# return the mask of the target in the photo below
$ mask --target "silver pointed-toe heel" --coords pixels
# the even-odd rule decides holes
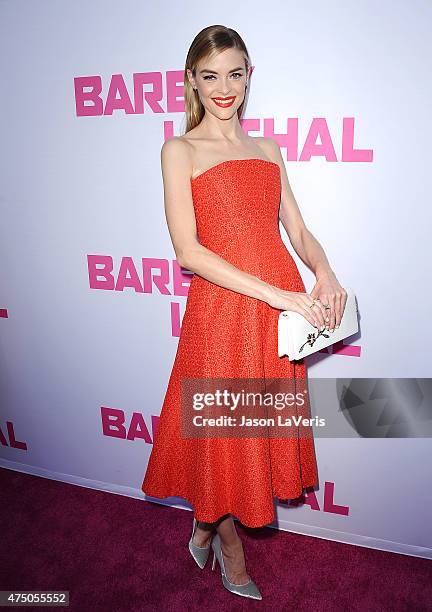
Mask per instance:
[[[198,566],[202,569],[205,567],[207,560],[209,556],[210,548],[210,544],[206,547],[199,547],[193,543],[193,538],[196,528],[198,524],[194,517],[193,524],[192,535],[189,542],[189,549],[193,558],[196,562]]]
[[[246,583],[242,585],[235,584],[230,582],[227,577],[224,563],[219,534],[216,534],[211,542],[211,546],[213,550],[213,556],[212,569],[214,571],[216,559],[218,560],[221,570],[222,581],[225,588],[231,592],[238,595],[258,600],[262,600],[262,596],[258,588],[252,579],[251,579]]]

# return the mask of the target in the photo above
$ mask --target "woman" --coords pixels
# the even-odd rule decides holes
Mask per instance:
[[[184,91],[187,123],[185,135],[165,141],[161,153],[166,217],[178,264],[194,273],[189,290],[177,351],[142,489],[148,495],[159,498],[178,496],[188,500],[194,508],[195,515],[189,549],[199,567],[204,568],[211,548],[220,565],[223,584],[231,593],[262,600],[260,592],[246,570],[243,547],[231,514],[248,527],[264,526],[274,519],[273,498],[292,499],[300,496],[304,488],[317,485],[317,475],[313,439],[260,436],[183,436],[182,426],[185,410],[182,406],[182,381],[224,378],[241,379],[276,377],[293,382],[307,379],[304,360],[292,362],[277,355],[277,321],[281,310],[299,312],[316,327],[332,331],[339,325],[346,302],[346,293],[337,280],[321,246],[306,227],[290,187],[284,163],[278,145],[270,138],[250,137],[244,133],[240,121],[250,76],[250,59],[244,42],[235,30],[218,25],[203,29],[194,39],[186,59]],[[311,294],[307,294],[296,264],[279,235],[279,218],[284,226],[296,252],[316,275],[316,282]]]

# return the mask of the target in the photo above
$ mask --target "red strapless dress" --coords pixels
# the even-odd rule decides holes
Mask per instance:
[[[157,498],[176,497],[185,499],[193,506],[197,521],[213,522],[223,515],[231,513],[247,527],[259,527],[271,523],[275,517],[273,497],[285,500],[299,498],[304,488],[316,485],[318,480],[313,436],[220,438],[182,438],[181,433],[181,379],[186,378],[307,378],[305,360],[290,362],[286,356],[279,358],[277,347],[277,327],[280,310],[271,307],[262,301],[219,286],[194,273],[191,281],[176,354],[142,488],[146,495]],[[217,164],[190,181],[200,243],[240,269],[284,290],[304,292],[305,287],[295,262],[282,240],[279,229],[280,169],[276,163],[260,159],[233,159]]]

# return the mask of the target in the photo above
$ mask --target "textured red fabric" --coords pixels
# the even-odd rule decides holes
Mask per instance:
[[[277,348],[277,324],[280,311],[259,300],[219,286],[194,273],[191,281],[176,354],[142,488],[146,495],[157,498],[174,496],[184,498],[193,506],[197,520],[211,522],[230,512],[247,527],[261,527],[274,521],[274,497],[285,500],[300,497],[304,488],[316,485],[318,480],[313,436],[283,438],[261,437],[239,438],[205,438],[187,439],[181,437],[181,378],[307,378],[305,360],[290,362],[286,356],[279,358]],[[233,159],[217,164],[191,180],[191,185],[199,242],[239,268],[285,290],[304,292],[305,288],[296,264],[283,242],[279,231],[280,169],[276,163],[260,159]]]

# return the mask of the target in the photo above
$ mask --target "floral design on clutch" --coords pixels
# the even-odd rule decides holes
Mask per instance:
[[[325,338],[329,338],[330,336],[329,335],[325,333],[326,329],[323,330],[319,330],[317,334],[313,333],[309,333],[307,336],[307,341],[300,347],[299,351],[300,353],[307,344],[308,344],[313,347],[313,345],[320,336],[324,336]]]

